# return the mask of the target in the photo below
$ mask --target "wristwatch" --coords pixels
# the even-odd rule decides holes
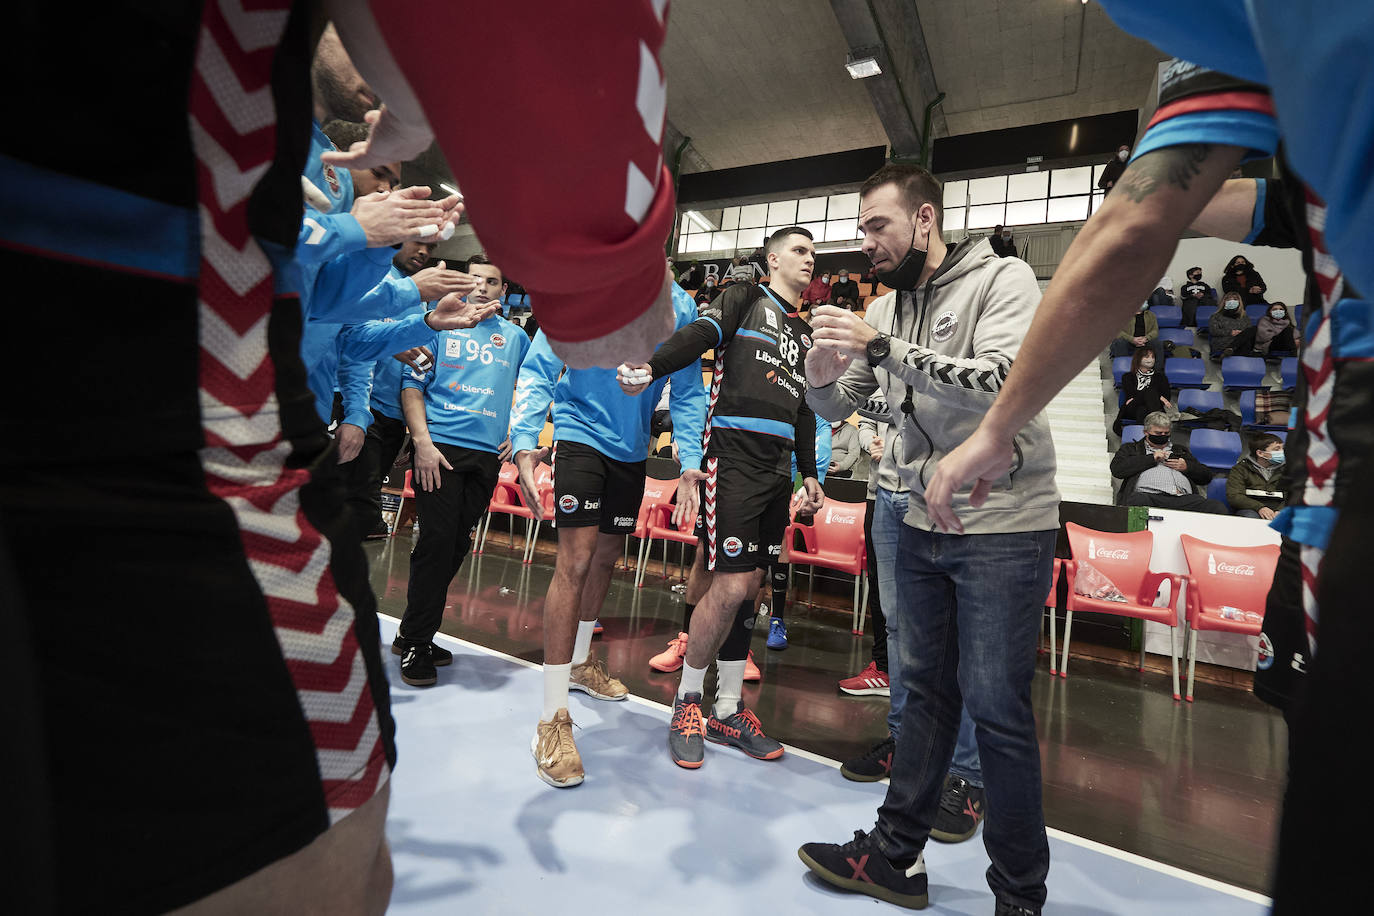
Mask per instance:
[[[866,349],[868,362],[871,367],[875,367],[885,359],[890,354],[890,336],[878,332],[867,344]]]

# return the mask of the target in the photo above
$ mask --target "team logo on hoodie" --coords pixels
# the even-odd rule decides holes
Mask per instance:
[[[959,321],[954,311],[947,311],[937,317],[932,327],[932,337],[934,341],[942,343],[949,340],[958,329]]]

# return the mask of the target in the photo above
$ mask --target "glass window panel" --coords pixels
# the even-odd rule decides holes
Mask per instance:
[[[1097,183],[1100,179],[1102,174],[1105,170],[1106,164],[1095,166],[1094,165],[1092,177],[1093,187],[1097,187]]]
[[[707,233],[697,233],[684,236],[684,240],[680,250],[686,253],[697,253],[709,250],[711,234]]]
[[[679,230],[679,236],[685,235],[692,231],[695,227],[691,220],[689,220],[685,213],[680,217]]]
[[[824,196],[799,200],[798,205],[796,219],[800,221],[812,222],[825,220],[827,200]]]
[[[739,229],[762,227],[766,225],[768,206],[764,204],[742,206],[740,210]]]
[[[1007,180],[1006,175],[983,178],[969,180],[969,204],[1000,204],[1006,200],[1006,188]]]
[[[943,210],[942,230],[946,232],[956,230],[963,230],[965,223],[965,207],[956,207]]]
[[[851,241],[858,238],[858,232],[857,219],[829,220],[825,225],[825,241],[829,242],[844,241]]]
[[[768,232],[763,227],[749,229],[742,229],[738,231],[737,248],[745,250],[750,253],[756,248],[765,245]]]
[[[966,229],[990,228],[1004,222],[1005,203],[998,203],[991,205],[972,206],[968,208],[966,220]]]
[[[767,226],[766,228],[763,240],[760,241],[759,245],[765,245],[768,238],[772,236],[772,234],[784,226],[781,224]]]
[[[1044,224],[1046,215],[1046,200],[1040,199],[1029,201],[1009,202],[1006,208],[1005,225],[1019,225]]]
[[[1048,209],[1047,222],[1057,222],[1083,220],[1087,219],[1090,198],[1087,194],[1080,196],[1050,199]]]
[[[740,210],[740,206],[726,208],[723,212],[721,227],[724,230],[733,230],[739,228]]]
[[[1105,198],[1105,193],[1095,193],[1092,198],[1092,212],[1096,212],[1101,205]]]
[[[1051,174],[1051,196],[1055,197],[1076,194],[1089,194],[1092,186],[1092,167],[1085,166],[1074,168],[1053,170]]]
[[[856,192],[847,194],[833,195],[828,198],[828,205],[827,220],[857,218],[859,209],[860,195]]]
[[[964,180],[945,182],[943,190],[943,208],[964,207],[967,201],[968,180]]]
[[[717,232],[711,234],[711,250],[716,251],[731,249],[736,248],[736,239],[737,233],[733,231]]]
[[[775,202],[768,205],[768,214],[767,219],[768,223],[779,226],[785,226],[795,224],[797,217],[797,200],[792,200]]]
[[[807,230],[812,233],[813,238],[813,242],[820,242],[824,240],[825,236],[825,222],[808,222],[800,224],[802,228]]]
[[[1049,173],[1042,171],[1010,175],[1008,179],[1007,196],[1007,201],[1026,201],[1048,196]]]

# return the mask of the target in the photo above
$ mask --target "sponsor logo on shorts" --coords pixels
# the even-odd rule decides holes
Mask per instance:
[[[1272,665],[1275,659],[1275,650],[1272,641],[1267,633],[1262,632],[1259,637],[1257,665],[1257,670],[1268,670]]]
[[[570,513],[574,511],[578,508],[579,500],[575,495],[569,494],[565,494],[559,498],[558,503],[560,510],[565,513]]]
[[[722,548],[726,556],[733,558],[739,556],[743,548],[743,544],[739,538],[731,536],[725,539],[723,543]]]
[[[600,499],[596,500],[587,500],[583,502],[583,509],[586,510],[600,509]]]
[[[615,517],[612,524],[619,527],[632,527],[636,521],[633,518],[620,516],[622,517]]]
[[[781,552],[781,544],[775,544],[768,547],[767,553],[773,557],[779,557]]]
[[[501,333],[491,333],[490,341],[492,345],[498,349],[503,349],[506,344],[506,338]]]
[[[936,319],[932,327],[932,339],[937,342],[944,342],[952,338],[959,326],[959,322],[955,312],[951,310],[943,313]]]
[[[752,553],[758,551],[758,544],[754,542],[749,542],[747,548],[748,551]]]

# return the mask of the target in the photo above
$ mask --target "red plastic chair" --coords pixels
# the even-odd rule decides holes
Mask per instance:
[[[1236,547],[1211,543],[1186,534],[1179,536],[1189,569],[1186,609],[1187,624],[1191,629],[1188,653],[1189,657],[1186,699],[1192,703],[1198,630],[1233,632],[1254,636],[1260,635],[1268,591],[1272,583],[1279,554],[1278,545]],[[1222,616],[1224,608],[1250,615],[1237,619]]]
[[[518,482],[518,471],[513,463],[507,462],[502,466],[493,495],[488,507],[487,518],[479,539],[477,553],[483,553],[493,514],[505,514],[511,523],[510,530],[513,541],[513,518],[518,517],[526,520],[526,537],[522,557],[523,562],[531,555],[531,539],[532,527],[527,523],[534,520],[534,514],[525,503]],[[552,489],[552,468],[542,463],[535,471],[536,484],[541,493],[546,489]]]
[[[395,522],[391,527],[390,536],[394,537],[399,527],[399,523],[402,516],[403,507],[406,500],[415,498],[415,493],[412,484],[412,470],[408,469],[405,473],[403,483],[401,497],[397,507]]]
[[[852,616],[852,634],[862,636],[865,610],[860,594],[867,591],[866,541],[864,531],[865,504],[841,502],[827,497],[821,509],[817,511],[812,526],[790,524],[787,530],[784,543],[792,546],[794,532],[801,532],[804,546],[801,550],[793,548],[790,553],[790,563],[835,570],[855,576]],[[808,596],[808,604],[813,606],[814,578]]]
[[[1050,626],[1050,641],[1049,654],[1050,670],[1052,675],[1057,674],[1056,665],[1056,635],[1057,621],[1056,614],[1058,585],[1064,560],[1055,557],[1053,562],[1051,583],[1044,607],[1048,614]]]
[[[685,550],[687,545],[695,545],[698,539],[694,531],[695,518],[684,519],[685,529],[672,526],[671,519],[674,505],[660,502],[650,505],[645,515],[644,534],[641,545],[641,557],[635,585],[641,588],[646,563],[651,553],[653,540],[662,540],[664,544],[664,580],[668,577],[667,570],[668,542],[675,542],[682,545],[683,559],[680,563],[680,579],[686,578],[682,570],[685,565]]]
[[[1153,547],[1152,532],[1118,533],[1101,532],[1067,522],[1066,527],[1073,558],[1064,562],[1069,585],[1066,606],[1064,646],[1058,675],[1066,678],[1072,620],[1074,610],[1090,611],[1164,623],[1171,627],[1171,658],[1173,670],[1173,698],[1179,700],[1178,650],[1177,629],[1179,623],[1176,603],[1184,577],[1170,573],[1153,573],[1148,569]],[[1099,599],[1076,593],[1075,587],[1081,563],[1088,561],[1113,582],[1127,601],[1121,602]],[[1169,606],[1155,606],[1158,589],[1165,579],[1171,583]],[[1142,638],[1140,667],[1143,671],[1144,647]]]
[[[643,493],[634,531],[625,537],[625,549],[623,567],[629,569],[628,556],[629,541],[632,536],[640,541],[637,557],[635,587],[642,587],[642,571],[644,566],[648,531],[648,520],[651,508],[656,505],[668,505],[672,503],[680,478],[664,479],[646,477]]]

